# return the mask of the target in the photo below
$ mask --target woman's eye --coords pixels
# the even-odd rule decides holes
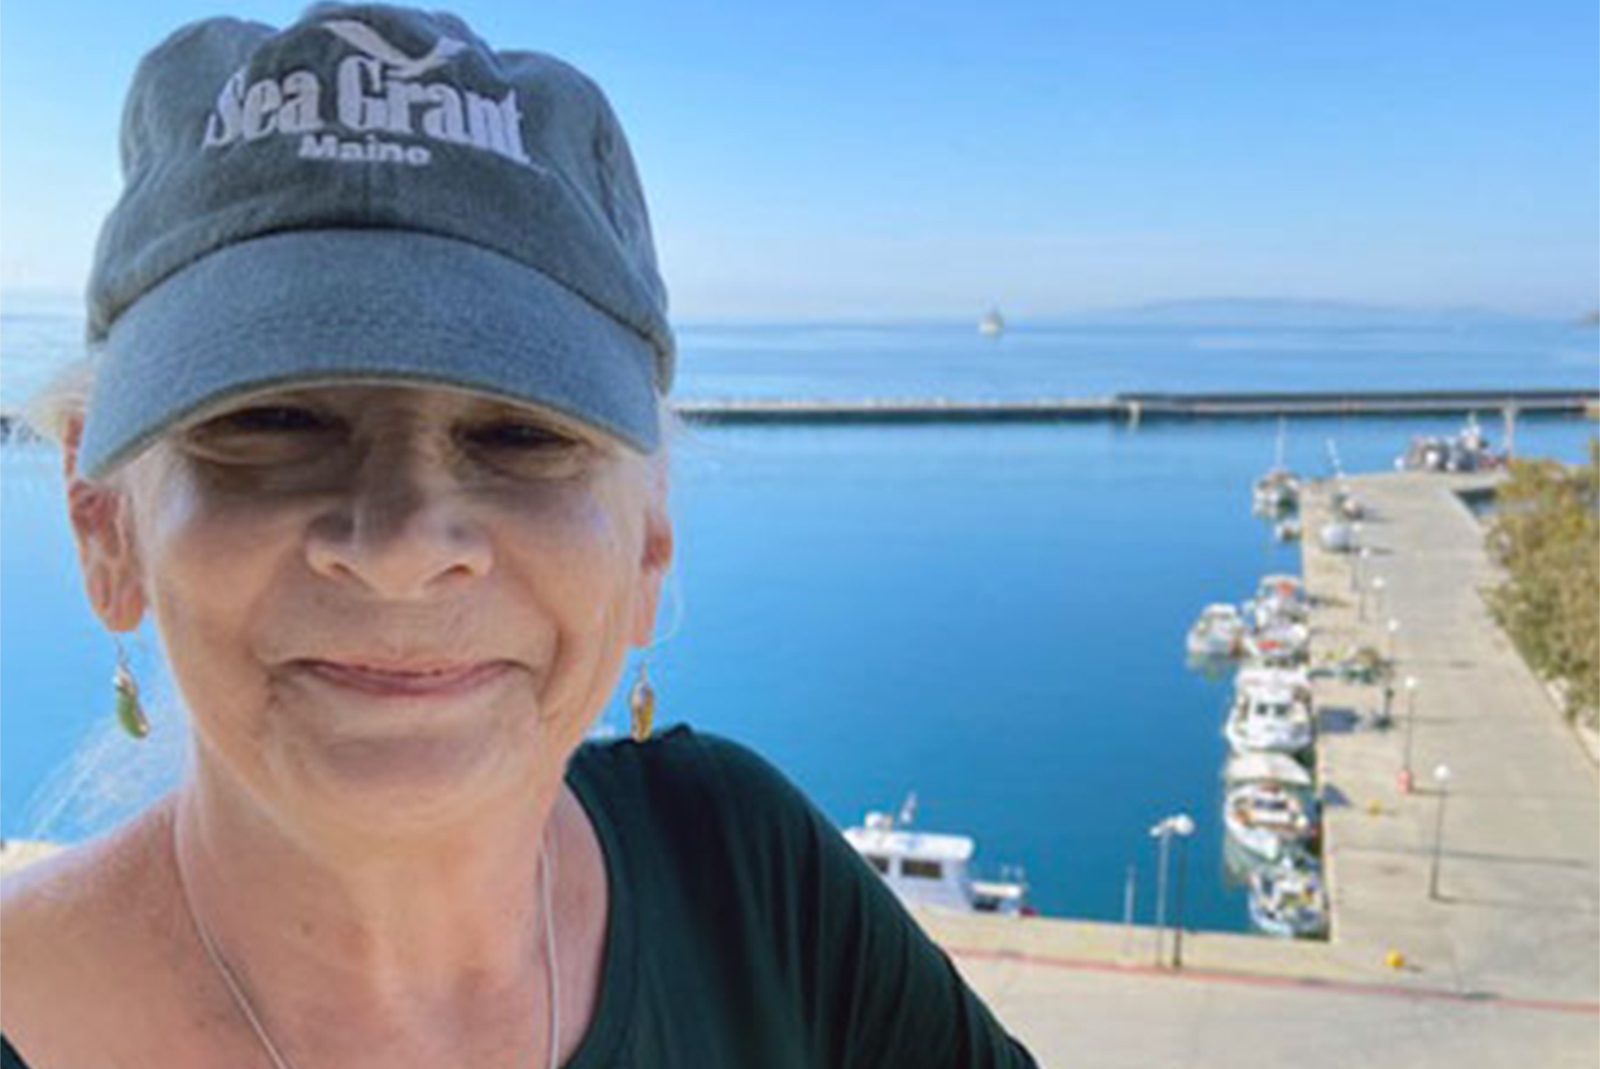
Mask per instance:
[[[536,424],[513,421],[499,421],[474,428],[466,433],[465,438],[471,444],[481,448],[502,449],[520,451],[561,451],[577,446],[577,442],[564,434]]]
[[[246,408],[227,413],[210,420],[200,428],[202,433],[257,433],[268,434],[302,432],[318,432],[332,429],[329,421],[309,409],[285,405],[264,405]]]

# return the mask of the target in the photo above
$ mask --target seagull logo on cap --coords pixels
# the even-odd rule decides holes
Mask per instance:
[[[391,44],[366,24],[352,20],[330,20],[320,24],[352,46],[390,67],[394,77],[404,80],[414,79],[443,64],[467,46],[462,41],[448,37],[441,37],[427,55],[419,59],[409,56]]]

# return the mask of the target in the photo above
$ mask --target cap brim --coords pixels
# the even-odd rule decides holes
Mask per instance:
[[[129,460],[164,432],[223,401],[279,385],[388,381],[455,387],[555,410],[649,454],[659,442],[654,349],[642,335],[542,273],[494,252],[460,240],[392,228],[284,232],[228,246],[190,265],[145,294],[112,324],[94,386],[79,456],[80,471],[99,478]]]

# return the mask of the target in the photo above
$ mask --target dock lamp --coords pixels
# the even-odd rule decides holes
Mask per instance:
[[[1451,771],[1447,765],[1439,764],[1433,771],[1433,777],[1436,784],[1438,794],[1429,887],[1429,899],[1439,900],[1438,886],[1446,801],[1448,796],[1448,784],[1451,777]]]
[[[1360,563],[1365,551],[1361,545],[1363,526],[1360,522],[1351,524],[1352,537],[1351,548],[1351,562],[1350,591],[1353,595],[1358,591],[1360,583]]]
[[[1181,812],[1163,819],[1150,829],[1149,834],[1157,840],[1158,854],[1156,921],[1156,965],[1163,965],[1166,919],[1167,872],[1171,838],[1175,835],[1184,840],[1194,832],[1195,826],[1191,816]],[[1181,925],[1182,859],[1180,854],[1179,918]]]
[[[1402,793],[1410,795],[1413,785],[1412,759],[1415,716],[1416,693],[1419,683],[1415,676],[1407,676],[1404,680],[1407,701],[1406,724],[1402,767],[1397,777],[1397,782]]]

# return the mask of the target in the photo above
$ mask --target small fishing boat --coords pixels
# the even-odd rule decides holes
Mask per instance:
[[[1005,321],[998,308],[991,307],[985,315],[979,320],[978,329],[981,334],[988,337],[999,337],[1005,331]]]
[[[1404,453],[1394,461],[1397,469],[1409,471],[1450,472],[1470,472],[1501,467],[1507,462],[1506,456],[1493,450],[1477,422],[1476,413],[1471,413],[1466,426],[1454,436],[1417,436],[1412,439]]]
[[[867,812],[862,825],[844,829],[844,837],[905,904],[960,911],[1026,916],[1036,912],[1028,902],[1026,877],[1019,868],[1006,867],[1000,880],[985,880],[974,877],[971,864],[976,845],[971,837],[909,830],[916,804],[914,791],[902,806],[899,817],[883,812]]]
[[[1292,755],[1305,751],[1314,742],[1314,728],[1309,707],[1291,689],[1279,687],[1252,687],[1237,690],[1224,727],[1224,734],[1233,752],[1240,755],[1252,752],[1268,752]]]
[[[1267,627],[1247,632],[1243,641],[1243,648],[1246,656],[1258,664],[1266,666],[1293,666],[1305,663],[1309,656],[1310,630],[1305,624],[1278,621]]]
[[[1255,515],[1266,517],[1281,516],[1299,509],[1300,481],[1293,473],[1284,468],[1274,467],[1257,479],[1252,487],[1252,510]]]
[[[1270,574],[1259,580],[1254,599],[1246,603],[1247,613],[1259,630],[1278,622],[1302,622],[1309,617],[1310,600],[1302,582],[1297,576],[1286,574]]]
[[[1279,422],[1274,465],[1254,482],[1252,490],[1252,510],[1255,515],[1272,518],[1280,517],[1298,510],[1301,488],[1300,480],[1285,465],[1286,421],[1281,418]]]
[[[1312,703],[1311,674],[1304,668],[1269,666],[1256,664],[1241,668],[1235,675],[1234,684],[1236,693],[1248,690],[1267,690],[1280,689],[1290,691],[1296,699],[1309,707]]]
[[[1252,752],[1232,757],[1225,771],[1224,823],[1227,833],[1245,849],[1266,860],[1275,861],[1286,857],[1292,847],[1309,844],[1317,835],[1315,802],[1311,796],[1311,777],[1303,766],[1280,753]]]
[[[1329,925],[1327,899],[1318,869],[1286,866],[1268,866],[1250,873],[1249,911],[1253,922],[1261,931],[1284,937],[1313,938],[1326,936]]]
[[[1290,516],[1277,522],[1274,526],[1274,536],[1277,541],[1286,543],[1300,540],[1302,533],[1302,524],[1297,516]]]
[[[1190,657],[1201,659],[1220,659],[1231,658],[1239,655],[1246,630],[1245,622],[1236,606],[1224,603],[1215,603],[1206,606],[1190,629],[1186,639],[1186,648]]]

